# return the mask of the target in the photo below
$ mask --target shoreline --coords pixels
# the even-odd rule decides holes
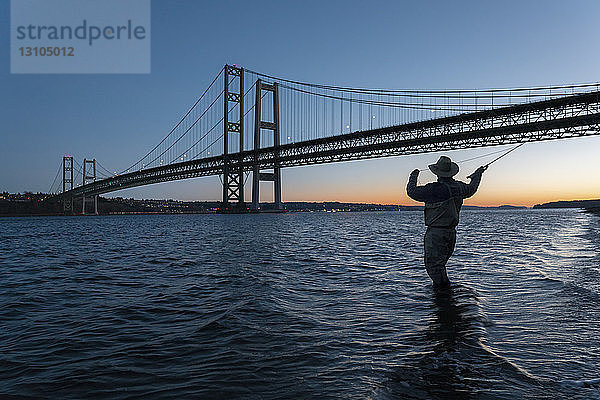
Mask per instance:
[[[398,209],[368,209],[350,210],[328,209],[306,210],[280,210],[282,211],[267,210],[260,212],[243,212],[239,213],[208,211],[195,211],[153,212],[151,211],[113,212],[94,214],[89,213],[84,215],[78,213],[74,214],[52,213],[30,214],[0,214],[0,218],[50,217],[92,217],[115,216],[142,215],[202,215],[253,214],[271,214],[322,213],[327,214],[334,213],[391,212],[395,213],[414,212],[423,212],[423,207],[416,206],[412,207],[401,207]],[[555,207],[545,208],[529,208],[525,207],[521,208],[517,207],[513,208],[493,207],[465,206],[463,210],[470,211],[528,211],[577,209],[581,212],[592,214],[600,216],[600,208],[575,208],[571,207],[559,208]]]

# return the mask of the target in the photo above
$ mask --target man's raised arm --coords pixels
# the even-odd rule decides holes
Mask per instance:
[[[419,173],[419,169],[415,169],[410,174],[406,189],[408,196],[412,199],[418,201],[424,202],[425,198],[424,187],[417,186],[417,181]]]
[[[480,184],[482,177],[483,172],[487,169],[487,166],[481,166],[474,172],[468,177],[472,180],[467,184],[465,184],[466,193],[462,197],[466,198],[473,196],[476,192]]]

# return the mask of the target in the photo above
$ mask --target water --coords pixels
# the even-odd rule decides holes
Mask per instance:
[[[422,265],[422,216],[421,212],[251,215],[186,215],[0,219],[0,394],[44,398],[213,398],[271,399],[282,398],[383,399],[406,398],[540,399],[551,398],[600,399],[600,218],[573,210],[463,211],[457,246],[448,270],[455,287],[451,293],[435,295]]]

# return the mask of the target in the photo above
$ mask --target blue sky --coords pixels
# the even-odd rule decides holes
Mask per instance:
[[[0,112],[2,145],[0,149],[0,191],[47,191],[64,154],[97,159],[110,169],[120,170],[130,165],[161,139],[201,93],[226,62],[262,72],[304,81],[364,87],[407,88],[479,88],[529,86],[600,81],[599,71],[600,3],[596,1],[510,1],[496,2],[468,1],[458,2],[436,1],[409,2],[357,1],[254,1],[250,2],[152,1],[151,74],[10,75],[9,44],[10,2],[0,1],[0,54]],[[520,203],[578,197],[600,197],[600,184],[598,180],[600,137],[528,144],[495,165],[486,173],[479,197],[479,204]],[[403,189],[409,172],[437,160],[439,153],[415,156],[286,169],[283,173],[284,200],[376,201],[409,204]],[[126,190],[115,194],[128,197],[218,200],[221,192],[218,179],[209,177]],[[462,160],[494,149],[449,152],[449,156]],[[461,178],[478,165],[465,165]],[[433,177],[425,174],[423,182]]]

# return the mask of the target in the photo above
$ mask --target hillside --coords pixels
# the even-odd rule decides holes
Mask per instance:
[[[600,198],[595,200],[580,200],[560,201],[550,202],[541,204],[537,204],[533,206],[534,209],[555,208],[596,208],[600,207]]]

